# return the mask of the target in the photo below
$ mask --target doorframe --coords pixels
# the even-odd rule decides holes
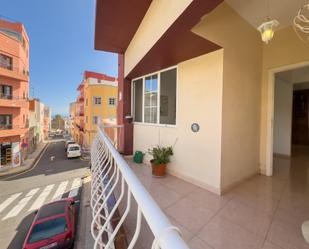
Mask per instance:
[[[274,103],[275,81],[275,74],[281,72],[295,69],[307,66],[309,66],[309,61],[298,62],[300,63],[291,64],[274,68],[268,70],[268,74],[267,81],[268,79],[267,96],[267,117],[266,140],[266,173],[265,171],[266,176],[272,176],[273,174],[273,144],[274,122]]]

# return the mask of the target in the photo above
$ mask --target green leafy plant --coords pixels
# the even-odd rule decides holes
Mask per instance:
[[[171,146],[167,147],[156,146],[156,147],[149,149],[148,148],[148,153],[154,158],[150,161],[155,165],[164,164],[166,164],[170,162],[170,158],[173,154],[173,149]]]

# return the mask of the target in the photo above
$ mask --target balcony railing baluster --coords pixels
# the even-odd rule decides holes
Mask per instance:
[[[137,204],[136,215],[136,224],[135,231],[132,232],[132,237],[126,248],[134,248],[141,234],[142,221],[142,217],[144,217],[154,236],[154,240],[151,248],[172,249],[188,249],[188,247],[179,234],[179,229],[173,226],[158,205],[149,194],[123,158],[117,151],[108,135],[104,132],[104,128],[98,126],[98,133],[93,142],[91,149],[91,169],[92,173],[91,194],[91,204],[93,220],[91,226],[91,233],[95,241],[94,249],[101,248],[111,249],[115,248],[114,242],[117,234],[128,218],[129,212],[133,207],[131,204],[133,197]],[[114,216],[123,200],[126,204],[124,210],[117,223],[115,224]],[[120,192],[116,193],[116,185],[120,187]],[[124,197],[126,194],[126,202]]]

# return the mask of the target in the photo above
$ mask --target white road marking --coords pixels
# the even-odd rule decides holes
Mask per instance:
[[[60,200],[66,189],[66,187],[68,183],[68,181],[63,181],[65,182],[61,182],[56,191],[52,199],[53,200]]]
[[[24,198],[20,200],[18,204],[12,209],[11,210],[6,216],[1,219],[3,220],[7,220],[5,219],[11,218],[17,216],[20,212],[26,205],[31,199],[38,191],[41,188],[36,188],[31,190],[30,190]]]
[[[81,178],[75,178],[73,182],[71,187],[71,191],[69,192],[69,196],[67,197],[72,198],[76,196],[77,196],[79,189],[82,185],[82,183]]]
[[[10,196],[10,197],[0,204],[0,213],[7,207],[16,199],[23,193],[17,193]]]
[[[43,205],[45,200],[50,193],[54,186],[54,184],[53,184],[46,186],[39,196],[34,202],[28,211],[33,211],[38,209]]]

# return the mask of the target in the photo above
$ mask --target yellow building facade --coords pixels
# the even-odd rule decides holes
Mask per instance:
[[[84,80],[82,83],[82,87],[79,88],[81,92],[80,96],[84,96],[80,99],[83,104],[83,112],[79,116],[79,121],[80,135],[79,142],[85,147],[90,147],[90,146],[97,131],[97,127],[98,123],[112,124],[116,123],[117,111],[117,105],[118,85],[117,78],[112,77],[102,74],[86,71],[84,75]]]

